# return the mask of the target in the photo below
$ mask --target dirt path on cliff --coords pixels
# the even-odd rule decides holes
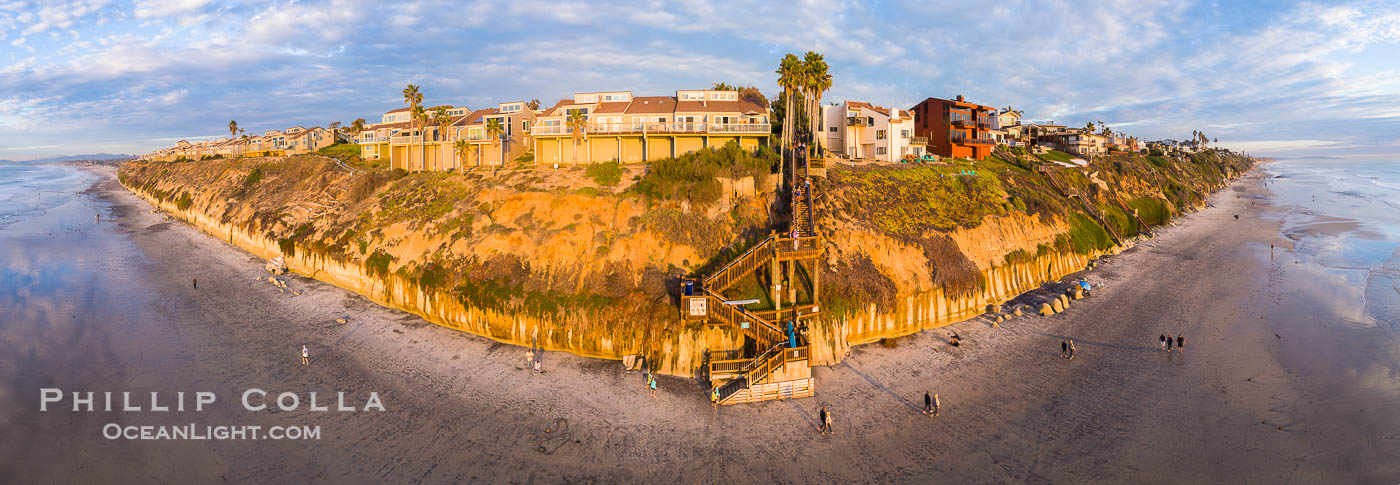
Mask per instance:
[[[133,248],[110,256],[133,282],[123,289],[106,280],[81,284],[103,285],[107,300],[133,302],[87,329],[75,352],[104,342],[102,357],[85,364],[113,374],[109,389],[216,390],[227,407],[206,415],[135,415],[123,420],[143,424],[224,421],[241,424],[322,426],[322,439],[308,442],[277,441],[135,442],[102,440],[93,417],[75,423],[71,414],[24,414],[19,432],[42,438],[45,446],[5,450],[11,476],[48,481],[114,481],[473,482],[751,482],[1222,481],[1311,482],[1342,477],[1363,481],[1397,477],[1397,466],[1381,459],[1400,454],[1392,421],[1359,422],[1344,391],[1319,386],[1342,373],[1307,358],[1308,322],[1329,318],[1335,307],[1293,260],[1268,255],[1278,225],[1266,204],[1251,208],[1247,201],[1266,199],[1257,171],[1211,199],[1213,205],[1089,274],[1105,287],[1059,316],[1018,318],[994,328],[976,320],[903,338],[896,349],[857,347],[842,365],[815,369],[817,398],[711,409],[698,383],[662,376],[660,397],[647,398],[640,374],[624,372],[618,363],[548,352],[542,376],[524,370],[524,349],[437,326],[312,279],[289,277],[295,297],[254,279],[265,274],[260,260],[180,223],[164,221],[144,202],[117,186],[109,170],[92,191],[93,201],[118,221],[105,229]],[[372,390],[384,400],[385,412],[247,412],[236,406],[239,392],[249,389],[343,392],[358,406]],[[17,392],[27,404],[38,385],[78,384],[83,368],[58,374],[36,359]],[[1186,336],[1186,354],[1156,352],[1157,336],[1165,331]],[[917,412],[925,389],[940,393],[944,410],[935,420]],[[816,410],[824,404],[834,413],[835,436],[816,436]],[[1073,362],[1057,358],[1062,338],[1074,338],[1079,353]],[[303,343],[312,349],[313,366],[301,367],[296,352]],[[953,349],[941,338],[955,329],[968,344]],[[1363,441],[1379,425],[1392,438]],[[1324,349],[1341,352],[1352,342],[1338,340]],[[35,345],[64,345],[39,336]]]

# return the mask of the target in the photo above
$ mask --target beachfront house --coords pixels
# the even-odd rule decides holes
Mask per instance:
[[[921,157],[928,140],[915,135],[915,115],[912,111],[876,106],[866,102],[846,101],[839,104],[823,106],[818,141],[828,154],[855,160],[871,160],[887,162],[895,162],[908,156]]]
[[[615,161],[625,163],[642,162],[674,156],[708,147],[720,147],[733,140],[748,150],[767,143],[771,132],[768,109],[739,98],[738,91],[680,90],[673,96],[652,96],[636,97],[629,91],[577,93],[540,113],[529,130],[530,140],[536,161],[545,165]],[[583,120],[583,126],[571,127],[569,120],[574,113]]]
[[[944,157],[955,157],[979,160],[989,155],[996,142],[990,131],[996,127],[997,109],[966,101],[961,94],[953,100],[929,98],[910,109],[915,115],[916,136],[928,139],[926,152]]]

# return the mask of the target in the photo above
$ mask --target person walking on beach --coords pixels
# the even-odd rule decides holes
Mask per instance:
[[[941,404],[938,394],[933,394],[933,415],[938,417]]]
[[[1178,352],[1184,353],[1184,339],[1179,333],[1177,337],[1177,346]]]
[[[193,289],[197,289],[197,277],[192,277],[192,285]]]
[[[309,366],[309,351],[307,346],[303,345],[301,349],[301,361],[304,366]]]
[[[1069,345],[1068,358],[1073,361],[1075,354],[1075,346],[1073,340],[1071,340],[1073,339],[1069,340]]]
[[[1062,350],[1061,354],[1061,358],[1068,358],[1068,344],[1067,340],[1062,340],[1061,345]]]
[[[819,433],[824,436],[829,432],[835,434],[831,427],[831,415],[824,406],[820,408],[819,417]]]
[[[532,368],[534,364],[535,359],[534,358],[534,352],[533,348],[528,348],[525,354],[526,358],[526,369],[528,370]]]
[[[1166,342],[1167,338],[1166,338],[1165,334],[1160,334],[1159,337],[1159,342],[1162,351],[1166,351]]]
[[[1174,340],[1170,337],[1166,337],[1166,352],[1171,353],[1173,349]]]
[[[657,391],[657,383],[654,374],[648,374],[649,397],[655,398]]]
[[[923,414],[931,415],[932,411],[932,401],[931,390],[925,392],[924,399],[924,403]]]
[[[713,408],[717,410],[717,405],[719,398],[718,387],[712,387],[710,395],[710,399],[712,403]]]
[[[537,374],[541,374],[542,373],[541,364],[541,360],[537,359],[535,359],[533,363],[533,372]]]

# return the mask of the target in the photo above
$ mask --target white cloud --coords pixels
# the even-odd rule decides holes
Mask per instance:
[[[179,15],[196,10],[208,4],[210,0],[140,0],[136,2],[133,14],[135,18],[143,19]]]

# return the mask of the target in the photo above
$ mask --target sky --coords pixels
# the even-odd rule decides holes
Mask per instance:
[[[364,118],[374,123],[384,111],[403,106],[400,90],[408,83],[420,84],[426,103],[483,108],[507,101],[539,99],[547,106],[578,91],[629,90],[638,95],[668,95],[679,89],[707,88],[718,82],[756,86],[771,96],[778,92],[774,70],[783,54],[823,53],[835,81],[823,101],[854,100],[907,109],[927,97],[965,96],[972,103],[1023,110],[1028,119],[1078,126],[1096,121],[1141,139],[1186,138],[1197,129],[1226,147],[1269,156],[1400,156],[1400,0],[1314,3],[1173,0],[944,2],[940,1],[618,1],[548,2],[532,0],[459,2],[326,0],[257,2],[206,0],[0,0],[0,159],[24,160],[79,153],[142,153],[177,142],[226,137],[230,119],[251,133]]]

